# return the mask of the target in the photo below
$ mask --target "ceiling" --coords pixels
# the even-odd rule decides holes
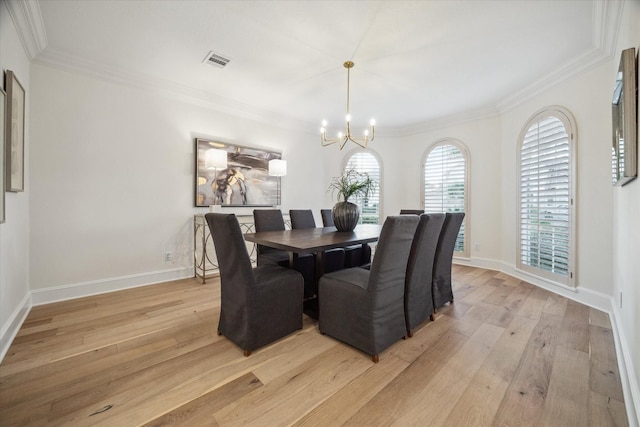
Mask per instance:
[[[611,5],[607,2],[570,0],[534,1],[137,1],[46,1],[38,1],[46,43],[34,58],[39,61],[52,62],[116,78],[163,87],[238,110],[273,119],[286,118],[318,130],[321,119],[329,120],[329,128],[341,126],[345,116],[347,72],[343,65],[347,59],[356,62],[351,74],[351,111],[353,132],[374,116],[379,130],[385,127],[400,129],[447,118],[497,111],[544,86],[567,77],[610,54],[602,42]],[[232,59],[224,69],[202,63],[210,50]]]

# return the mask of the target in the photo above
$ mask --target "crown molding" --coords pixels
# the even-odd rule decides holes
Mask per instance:
[[[624,5],[624,1],[597,0],[593,2],[593,45],[590,49],[574,58],[544,77],[535,81],[521,90],[496,104],[497,110],[502,113],[514,107],[564,81],[613,58],[615,54],[614,50],[616,43]]]
[[[6,0],[5,3],[27,56],[32,60],[45,49],[48,43],[46,32],[39,4],[37,0]]]
[[[464,111],[446,116],[424,121],[419,123],[411,124],[399,127],[394,127],[386,128],[382,131],[376,131],[382,136],[394,136],[401,137],[414,135],[447,127],[459,125],[483,119],[494,117],[501,114],[495,106],[491,105],[484,107]]]

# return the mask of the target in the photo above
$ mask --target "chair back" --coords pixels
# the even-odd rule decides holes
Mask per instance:
[[[446,213],[445,220],[439,238],[435,256],[433,271],[433,297],[436,308],[442,307],[442,303],[453,300],[451,280],[452,258],[456,240],[465,215],[462,211],[454,213]]]
[[[292,229],[301,229],[316,228],[315,220],[313,214],[312,210],[308,209],[306,210],[291,210],[289,211]]]
[[[405,209],[401,209],[400,211],[400,215],[405,215],[409,214],[420,215],[424,213],[424,210]]]
[[[321,209],[321,215],[324,227],[328,227],[335,226],[332,215],[332,209]]]
[[[403,298],[407,261],[419,219],[416,215],[405,215],[403,216],[389,216],[384,222],[378,242],[376,253],[371,266],[371,272],[369,277],[368,292],[379,293],[382,300],[386,298]]]
[[[253,211],[255,232],[285,230],[285,226],[282,212],[278,209],[256,209]],[[271,248],[261,245],[257,245],[257,254],[262,254],[276,250],[278,249]]]
[[[445,214],[421,214],[419,222],[412,243],[407,265],[405,284],[405,318],[408,332],[433,314],[434,310],[432,295],[432,280],[434,259],[439,237],[445,218]]]
[[[221,277],[221,291],[224,299],[230,299],[238,302],[245,301],[247,297],[248,288],[252,287],[255,283],[252,271],[252,266],[237,218],[234,214],[206,213],[205,218],[208,224],[213,241]]]

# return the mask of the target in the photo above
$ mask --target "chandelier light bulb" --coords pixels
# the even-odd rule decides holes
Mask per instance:
[[[365,137],[369,135],[369,131],[365,129],[364,132]]]
[[[338,134],[338,138],[340,138],[340,140],[343,136],[342,132],[339,132]]]
[[[321,122],[323,128],[326,128],[328,123],[327,122],[326,120],[322,120],[322,124]]]
[[[346,121],[349,122],[351,121],[351,116],[352,115],[348,114],[346,116]]]
[[[323,134],[325,134],[326,130],[325,127],[321,127],[320,129],[320,133]]]
[[[375,119],[372,118],[370,122],[370,125],[373,126],[375,125]]]

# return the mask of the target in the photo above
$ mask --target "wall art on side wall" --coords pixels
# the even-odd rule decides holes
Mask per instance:
[[[4,181],[5,175],[4,149],[0,149],[0,223],[4,223],[6,218],[5,209],[5,185]],[[0,87],[0,147],[4,148],[6,113],[6,94]]]
[[[6,119],[6,139],[5,143],[6,147],[5,155],[6,179],[6,191],[19,192],[24,191],[24,140],[25,118],[25,102],[26,98],[24,89],[13,72],[7,69],[5,76],[5,85],[7,98]]]
[[[280,204],[279,194],[277,186],[277,177],[269,175],[268,162],[274,159],[281,159],[281,153],[211,140],[195,138],[195,207],[205,207],[214,205],[229,206],[275,206]],[[226,152],[226,165],[222,165],[211,156],[217,149]]]
[[[624,185],[636,178],[638,173],[638,138],[637,93],[638,87],[636,53],[635,48],[630,48],[622,51],[619,69],[614,88],[612,104],[613,141],[612,148],[612,172],[614,185]]]

